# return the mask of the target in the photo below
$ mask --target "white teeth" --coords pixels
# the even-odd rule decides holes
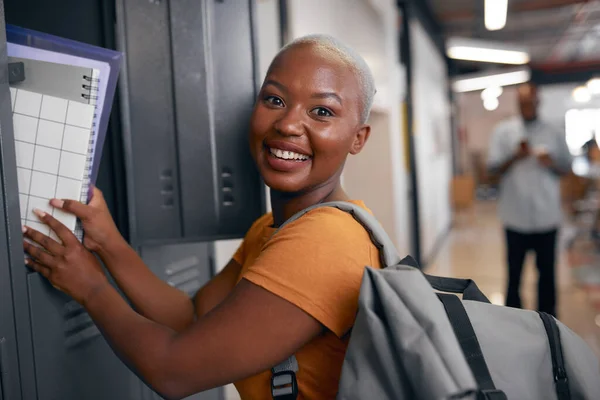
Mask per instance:
[[[300,161],[307,160],[309,157],[305,155],[289,151],[280,150],[280,149],[271,148],[269,149],[271,153],[272,154],[278,158],[289,160],[298,160]]]

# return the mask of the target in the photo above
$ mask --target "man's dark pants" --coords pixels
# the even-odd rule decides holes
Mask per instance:
[[[506,306],[520,308],[522,307],[519,291],[523,265],[526,255],[530,251],[535,252],[536,258],[536,263],[539,274],[538,283],[538,310],[556,316],[556,294],[555,271],[557,230],[538,233],[521,233],[509,229],[505,229],[506,235],[508,270],[508,284],[506,302]]]

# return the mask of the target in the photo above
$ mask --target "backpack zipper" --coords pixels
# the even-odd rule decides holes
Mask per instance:
[[[553,368],[553,374],[558,400],[570,400],[570,395],[569,384],[565,366],[560,337],[560,331],[553,317],[546,313],[542,312],[538,312],[543,322],[547,335],[550,349]]]

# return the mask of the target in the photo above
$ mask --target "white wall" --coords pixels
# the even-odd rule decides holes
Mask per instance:
[[[378,92],[370,121],[372,134],[364,150],[358,155],[349,158],[343,176],[343,185],[351,197],[364,200],[381,222],[401,254],[408,254],[410,243],[407,198],[407,172],[404,166],[404,143],[400,107],[403,91],[402,69],[399,64],[397,40],[397,9],[394,0],[288,0],[290,40],[309,34],[322,33],[334,36],[355,49],[363,56],[373,71]]]
[[[447,72],[444,60],[419,22],[415,21],[410,25],[412,41],[411,48],[412,53],[413,81],[414,139],[418,183],[421,250],[423,260],[428,261],[437,243],[449,229],[451,223],[450,186],[452,175],[452,144],[450,114],[450,105],[447,90]]]

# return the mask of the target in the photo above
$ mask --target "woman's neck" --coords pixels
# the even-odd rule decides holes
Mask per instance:
[[[272,212],[274,220],[274,226],[279,228],[285,221],[298,212],[308,207],[321,203],[333,201],[347,201],[350,199],[338,182],[333,188],[330,186],[325,186],[303,194],[295,194],[283,193],[272,190],[270,195],[271,199]]]

